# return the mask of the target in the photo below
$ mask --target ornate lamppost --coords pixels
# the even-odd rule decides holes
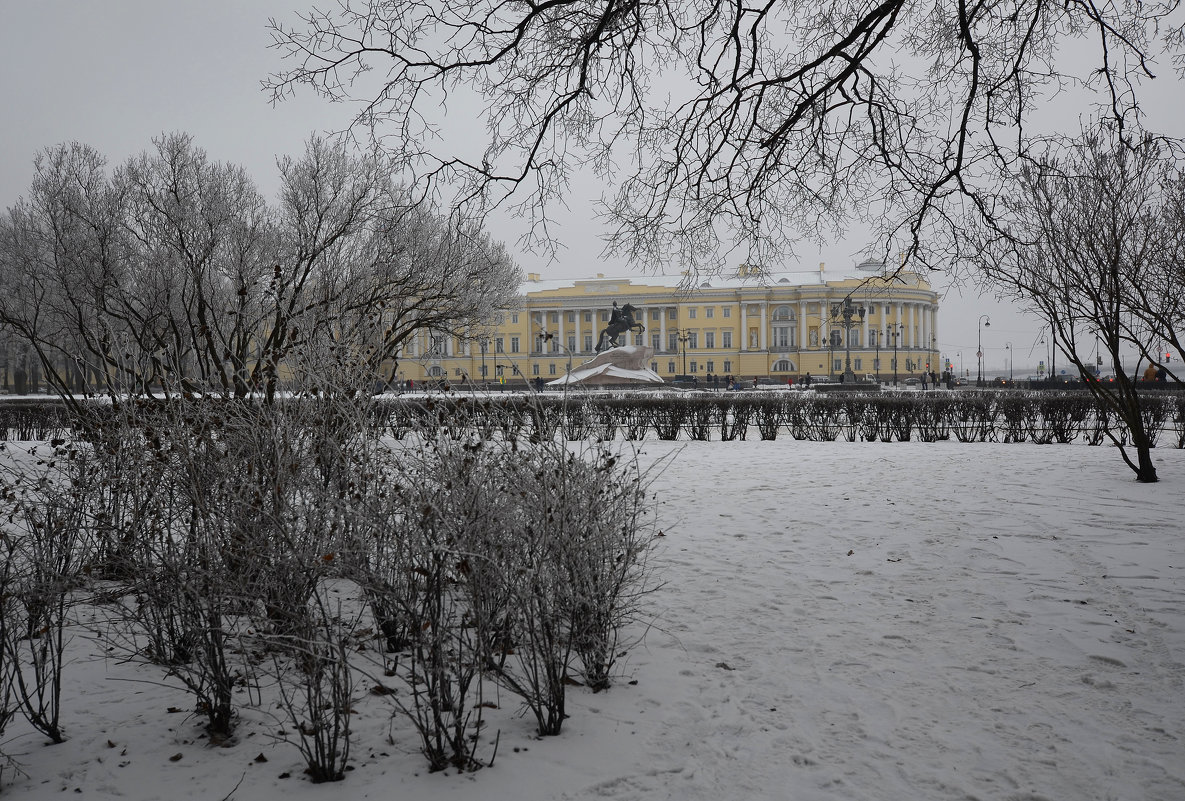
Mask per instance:
[[[683,365],[682,375],[685,379],[687,376],[687,343],[690,339],[691,334],[689,330],[685,328],[675,330],[677,340],[682,346],[682,367]]]
[[[903,330],[903,323],[892,323],[890,327],[893,340],[893,385],[895,389],[898,384],[898,343],[899,337]]]
[[[843,299],[843,303],[831,305],[832,319],[843,327],[844,333],[845,357],[845,369],[843,375],[843,383],[855,383],[855,375],[851,368],[850,343],[850,330],[857,325],[862,325],[866,312],[864,305],[853,306],[850,295]],[[853,320],[858,314],[859,320]]]
[[[874,330],[876,346],[876,360],[875,364],[876,372],[876,380],[879,387],[880,384],[880,356],[879,354],[881,342],[880,330],[879,329],[875,331]]]
[[[1011,342],[1007,342],[1005,347],[1008,352],[1009,362],[1009,383],[1013,384],[1013,351]]]
[[[983,370],[982,327],[990,327],[990,316],[985,314],[979,317],[977,329],[978,335],[978,344],[977,359],[978,363],[977,372],[977,387],[984,387]]]

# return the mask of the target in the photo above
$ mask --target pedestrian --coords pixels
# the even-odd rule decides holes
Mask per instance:
[[[752,386],[755,390],[756,389],[758,385],[758,380],[756,376],[755,375],[752,382]]]
[[[927,390],[928,386],[928,375],[925,371],[921,375],[921,386],[923,391]]]
[[[1167,382],[1167,369],[1162,365],[1158,367],[1156,372],[1155,379],[1158,382]]]
[[[1155,364],[1150,363],[1143,374],[1143,381],[1153,381],[1157,379],[1157,368]]]
[[[803,379],[803,383],[805,387],[809,387],[812,383],[812,379],[811,375],[808,371]]]

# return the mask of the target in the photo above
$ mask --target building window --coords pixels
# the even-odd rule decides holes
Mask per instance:
[[[689,362],[689,370],[691,374],[696,374],[698,371],[697,361],[693,360]]]
[[[668,361],[668,373],[675,374],[675,361]]]
[[[539,365],[538,364],[534,364],[533,366],[532,364],[532,372],[534,376],[538,376],[540,373]]]
[[[696,319],[697,315],[697,309],[693,307],[689,307],[687,310],[688,314],[688,319]]]
[[[733,347],[732,340],[732,330],[727,330],[722,332],[722,347],[725,349],[730,349]]]
[[[513,324],[517,324],[519,321],[519,314],[516,312],[511,314],[511,320]]]
[[[495,353],[501,352],[505,353],[504,346],[504,338],[498,337],[495,341]]]
[[[793,369],[791,363],[785,359],[775,362],[772,368],[772,372],[791,372]]]
[[[635,334],[634,337],[634,344],[637,346],[644,346],[644,336],[641,334]]]
[[[832,347],[842,347],[842,333],[838,330],[832,330],[830,333],[830,343]]]
[[[549,375],[555,376],[557,371],[556,365],[553,361],[549,365]]]
[[[658,371],[658,363],[656,362],[651,362],[650,367],[651,371],[657,373]]]
[[[549,319],[550,323],[554,324],[558,324],[559,320],[559,312],[551,312],[549,315]]]
[[[853,368],[856,370],[863,370],[862,364],[862,360],[859,356],[853,359]]]
[[[570,351],[576,351],[576,335],[567,335],[567,349]]]
[[[661,321],[661,309],[650,309],[650,319],[653,321]]]
[[[709,375],[714,372],[714,361],[708,360],[706,363],[706,371]]]
[[[514,335],[511,339],[511,353],[520,353],[520,338]]]
[[[776,348],[788,348],[793,346],[793,328],[786,326],[775,326],[773,329],[773,346]]]
[[[566,313],[566,318],[567,322],[572,323],[576,323],[576,313],[571,311]]]
[[[843,363],[841,359],[833,359],[833,372],[841,372],[843,369]]]
[[[671,306],[668,310],[668,320],[678,320],[677,313],[677,308]]]
[[[673,332],[668,332],[668,351],[677,352],[678,350],[678,334]]]
[[[731,307],[726,306],[722,308],[723,316],[725,319],[731,318]]]
[[[723,363],[723,369],[725,373],[732,373],[731,361],[726,359]]]
[[[689,349],[698,349],[698,332],[689,332],[687,345]]]
[[[583,315],[584,322],[592,322],[592,312],[586,310]]]
[[[589,352],[593,350],[593,335],[584,335],[584,339],[583,352]]]
[[[879,371],[881,367],[880,360],[879,358],[873,358],[873,370]]]
[[[652,333],[651,342],[651,347],[656,351],[661,351],[661,335],[658,333]]]
[[[607,322],[609,319],[609,312],[602,310],[599,314],[600,322]]]
[[[705,307],[705,317],[710,319],[714,317],[714,307]]]
[[[780,306],[775,309],[773,316],[773,320],[778,321],[785,321],[793,319],[793,314],[789,306]]]
[[[480,366],[480,373],[483,380],[488,378],[488,367],[484,364]]]
[[[715,332],[710,332],[705,332],[705,349],[715,349]]]

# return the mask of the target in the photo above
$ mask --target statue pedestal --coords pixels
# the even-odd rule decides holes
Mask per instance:
[[[564,377],[548,383],[548,386],[579,385],[590,386],[627,384],[631,383],[646,384],[664,383],[662,378],[645,365],[654,353],[653,349],[645,346],[625,345],[603,351],[585,362]]]

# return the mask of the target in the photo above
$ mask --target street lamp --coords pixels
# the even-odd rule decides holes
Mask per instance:
[[[483,337],[479,340],[479,344],[481,353],[481,375],[483,384],[487,384],[486,388],[488,391],[488,379],[485,359],[488,346],[488,337]]]
[[[1009,362],[1009,384],[1013,383],[1013,356],[1012,343],[1008,341],[1005,346],[1008,352]]]
[[[676,329],[676,336],[677,340],[682,346],[682,355],[683,369],[682,374],[685,379],[687,376],[687,343],[690,338],[690,331],[684,328],[682,329]]]
[[[879,353],[881,341],[880,332],[879,330],[875,331],[876,353],[876,361],[875,365],[876,371],[876,380],[879,388],[880,382],[880,358]]]
[[[851,368],[850,345],[850,329],[863,323],[866,311],[863,305],[856,307],[852,306],[850,295],[843,299],[842,304],[832,304],[831,310],[833,319],[844,328],[845,358],[845,368],[842,381],[846,383],[855,383],[855,376]],[[859,321],[854,321],[852,317],[859,316]]]
[[[898,342],[900,334],[903,332],[903,323],[895,323],[890,326],[891,330],[891,335],[893,339],[893,374],[894,372],[893,383],[895,389],[898,384]]]
[[[977,358],[978,364],[977,371],[977,387],[984,387],[983,370],[982,327],[990,327],[990,316],[985,314],[979,317],[977,329],[978,333],[978,345]]]

